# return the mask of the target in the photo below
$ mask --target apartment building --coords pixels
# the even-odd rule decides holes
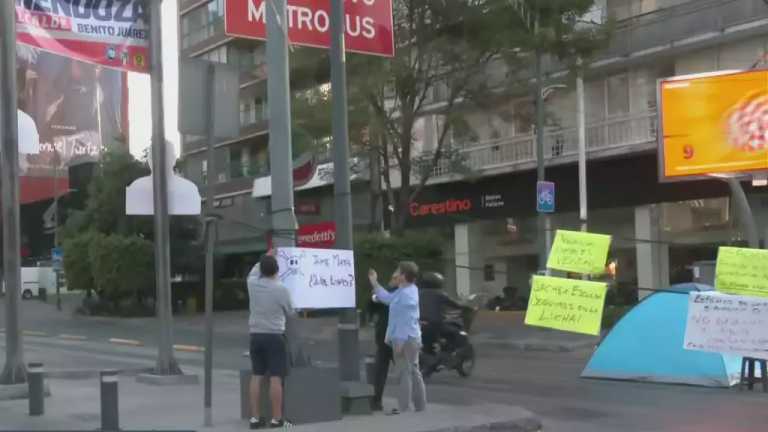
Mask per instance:
[[[197,58],[236,65],[240,68],[240,135],[234,139],[217,142],[215,148],[215,170],[208,170],[205,137],[183,136],[181,150],[183,174],[202,189],[214,187],[216,199],[213,206],[223,216],[216,253],[226,257],[223,276],[241,276],[255,256],[267,249],[270,241],[269,232],[271,228],[270,207],[268,136],[269,116],[266,98],[266,44],[261,41],[233,38],[226,35],[224,29],[225,0],[179,0],[179,45],[181,58]],[[330,144],[330,136],[314,136],[294,126],[293,143],[295,162],[294,178],[298,187],[296,194],[296,213],[304,233],[305,245],[311,246],[313,239],[327,239],[333,216],[333,194],[328,151]],[[291,86],[293,92],[309,91],[314,88],[329,86],[329,64],[325,50],[309,48],[295,48],[291,54]],[[365,184],[357,184],[368,176],[356,173],[354,188],[355,223],[362,226],[369,223],[370,208]],[[301,148],[312,148],[312,155],[306,154]]]
[[[726,184],[720,181],[659,183],[657,169],[658,118],[657,79],[678,75],[722,70],[758,68],[768,49],[768,5],[763,0],[600,0],[589,19],[616,19],[616,28],[609,47],[594,58],[585,77],[586,133],[588,150],[589,230],[613,235],[611,257],[617,270],[613,283],[620,286],[657,289],[691,277],[690,267],[695,261],[715,259],[717,245],[743,243],[744,235],[734,213]],[[496,296],[506,284],[519,287],[523,293],[528,289],[529,277],[538,267],[537,243],[539,236],[535,207],[536,159],[532,95],[523,94],[493,109],[467,115],[473,133],[454,142],[480,181],[462,182],[452,175],[448,163],[437,167],[431,186],[419,198],[414,209],[451,200],[462,202],[461,210],[437,214],[415,211],[410,222],[413,227],[442,227],[446,240],[453,244],[454,270],[447,272],[460,295],[478,292]],[[547,70],[548,84],[559,84],[546,100],[545,156],[548,180],[555,181],[557,189],[557,211],[552,217],[552,228],[579,229],[575,81],[556,66]],[[747,193],[759,222],[768,212],[768,190],[747,186]],[[764,239],[768,234],[765,223],[760,228]]]
[[[590,19],[601,20],[613,17],[617,25],[609,47],[594,58],[585,77],[589,186],[589,230],[614,235],[611,259],[615,261],[615,284],[654,289],[687,276],[692,262],[714,258],[717,245],[742,242],[744,236],[731,207],[728,186],[718,180],[659,184],[657,170],[657,80],[669,76],[726,69],[748,69],[761,62],[768,50],[768,6],[763,0],[598,0]],[[432,180],[411,207],[410,228],[431,227],[444,236],[451,261],[443,271],[459,296],[476,292],[495,295],[508,284],[526,291],[529,275],[537,270],[537,231],[535,207],[536,157],[531,94],[520,94],[493,108],[465,114],[472,133],[453,136],[451,145],[458,149],[473,172],[471,180],[452,173],[449,163],[437,165]],[[180,0],[180,43],[182,55],[241,65],[241,137],[217,145],[217,171],[209,176],[200,137],[183,137],[184,174],[202,186],[212,182],[217,194],[216,206],[229,222],[224,228],[218,250],[230,256],[265,250],[269,227],[268,142],[264,54],[264,43],[228,38],[223,31],[224,0]],[[553,63],[546,69],[548,84],[558,84],[546,100],[545,154],[548,179],[557,184],[557,211],[552,218],[553,228],[578,228],[576,97],[573,79]],[[297,210],[302,226],[333,221],[332,190],[326,164],[297,193]],[[292,63],[295,90],[327,82],[327,63],[319,51],[316,61]],[[358,173],[353,202],[355,221],[361,228],[372,219],[364,169]],[[433,149],[439,117],[428,116],[417,121],[417,148]],[[768,194],[764,189],[746,187],[757,220],[767,220]],[[418,210],[451,201],[457,211],[436,213]],[[768,226],[760,226],[761,232],[768,237]],[[439,88],[431,98],[439,103]]]

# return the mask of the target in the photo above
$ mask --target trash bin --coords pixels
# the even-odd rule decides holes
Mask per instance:
[[[45,302],[47,301],[47,289],[43,287],[40,287],[38,291],[38,297],[40,301]]]

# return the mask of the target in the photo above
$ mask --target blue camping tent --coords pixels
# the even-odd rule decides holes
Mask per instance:
[[[739,381],[741,358],[722,354],[687,350],[683,348],[688,306],[688,294],[692,291],[712,291],[711,286],[690,283],[673,286],[666,290],[653,293],[636,306],[621,319],[608,334],[596,350],[581,376],[587,378],[600,378],[697,385],[715,387],[730,387]]]

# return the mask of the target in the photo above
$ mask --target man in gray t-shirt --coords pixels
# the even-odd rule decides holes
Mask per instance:
[[[271,252],[261,258],[259,264],[254,267],[248,277],[249,309],[250,356],[252,364],[252,376],[250,388],[251,398],[251,412],[250,429],[259,429],[263,427],[280,427],[286,425],[283,415],[283,379],[287,373],[288,353],[285,339],[286,319],[294,314],[289,292],[278,280],[279,266]],[[272,409],[272,418],[268,425],[259,414],[261,381],[265,376],[270,378],[270,397]]]

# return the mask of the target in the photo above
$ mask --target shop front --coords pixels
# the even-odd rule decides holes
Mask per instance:
[[[693,280],[691,265],[696,261],[716,259],[717,246],[728,244],[745,244],[739,218],[735,216],[726,182],[715,180],[674,183],[658,183],[655,154],[647,154],[630,158],[599,161],[589,164],[589,231],[612,235],[612,244],[604,278],[615,288],[615,295],[636,299],[673,283]],[[465,182],[431,186],[410,204],[410,228],[434,227],[445,236],[446,244],[450,244],[451,263],[446,271],[456,295],[480,294],[490,298],[502,294],[504,287],[515,287],[520,296],[525,297],[529,291],[530,276],[538,271],[538,243],[540,238],[552,239],[538,229],[536,209],[536,173],[529,172],[488,178],[475,182]],[[547,169],[547,179],[556,183],[556,212],[550,216],[552,233],[558,229],[579,230],[577,170],[575,166],[560,166]],[[768,206],[768,193],[748,186],[747,190],[759,219],[766,210],[761,204]]]

